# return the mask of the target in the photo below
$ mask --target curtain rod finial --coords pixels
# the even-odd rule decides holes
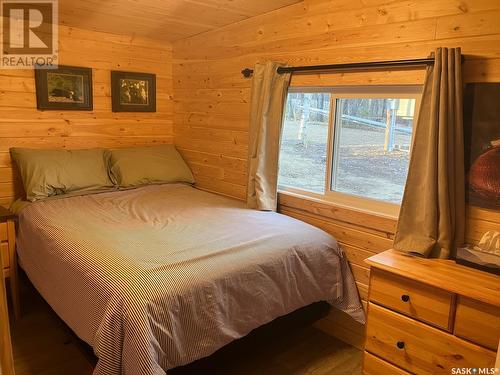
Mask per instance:
[[[246,68],[241,71],[241,72],[245,78],[249,78],[252,75],[253,71],[252,69]]]

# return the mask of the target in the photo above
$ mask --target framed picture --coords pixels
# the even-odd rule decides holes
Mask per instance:
[[[92,82],[92,68],[71,67],[59,65],[58,69],[35,69],[35,78],[37,102],[37,108],[40,110],[87,110],[89,111],[93,109]]]
[[[496,210],[500,210],[500,87],[500,83],[470,83],[466,85],[464,105],[464,137],[465,151],[466,195],[468,203],[472,205]]]
[[[126,72],[118,71],[111,71],[112,98],[112,108],[113,112],[156,112],[156,75],[145,73]]]

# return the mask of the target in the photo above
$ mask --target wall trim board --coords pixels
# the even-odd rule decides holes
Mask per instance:
[[[340,205],[333,202],[329,202],[311,197],[306,197],[302,195],[289,192],[280,191],[278,195],[280,205],[303,210],[329,218],[345,222],[359,226],[377,230],[391,234],[395,234],[396,224],[397,220],[383,215],[372,214],[362,210]]]

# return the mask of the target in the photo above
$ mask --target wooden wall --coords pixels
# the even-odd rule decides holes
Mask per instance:
[[[467,59],[464,65],[464,78],[466,82],[500,82],[500,3],[496,0],[308,0],[298,4],[174,43],[174,140],[193,169],[200,187],[241,199],[245,197],[250,89],[251,80],[243,78],[239,71],[258,62],[270,59],[296,65],[307,65],[426,57],[437,46],[461,47]],[[335,236],[343,246],[349,257],[362,299],[366,301],[369,271],[364,262],[365,258],[391,247],[396,220],[368,214],[287,194],[280,194],[281,212],[321,227]],[[425,72],[421,70],[323,74],[294,76],[291,83],[295,86],[332,85],[413,84],[422,83]],[[363,328],[344,315],[335,311],[319,324],[323,329],[358,346],[362,345]],[[497,212],[473,209],[468,212],[468,239],[475,242],[485,229],[498,228],[500,218]]]
[[[465,82],[500,82],[500,3],[496,0],[308,0],[300,3],[177,42],[172,47],[166,43],[136,37],[108,34],[60,26],[60,60],[62,64],[94,68],[94,111],[37,111],[33,71],[0,71],[0,203],[9,203],[15,194],[15,177],[7,149],[14,146],[83,148],[100,146],[111,147],[175,142],[193,170],[200,187],[241,199],[245,197],[250,89],[251,80],[243,78],[239,71],[258,62],[270,59],[300,65],[414,58],[426,57],[437,46],[461,46],[467,57],[464,67]],[[391,247],[396,220],[282,193],[280,199],[280,212],[311,223],[333,234],[343,246],[350,260],[361,297],[366,301],[369,273],[363,259]],[[113,69],[157,73],[157,113],[111,113],[110,73]],[[293,76],[293,86],[336,85],[407,84],[423,83],[424,70],[393,71],[300,75]],[[334,310],[319,326],[347,341],[360,346],[363,336],[362,328]],[[498,228],[499,213],[483,210],[469,209],[467,239],[476,241],[484,230]]]
[[[134,37],[100,33],[61,26],[59,30],[60,38],[60,64],[93,68],[93,85],[94,111],[37,111],[34,76],[33,70],[0,70],[0,204],[8,204],[19,190],[20,184],[12,168],[9,152],[9,148],[14,146],[29,147],[73,148],[110,147],[173,142],[172,60],[172,47],[168,44]],[[157,113],[112,113],[111,106],[110,70],[119,70],[155,73],[157,77]]]
[[[426,57],[437,46],[461,46],[467,58],[464,68],[465,81],[500,81],[500,2],[493,0],[422,0],[416,1],[396,0],[310,0],[174,43],[175,141],[195,170],[200,186],[240,198],[244,197],[245,192],[249,107],[251,80],[243,78],[239,71],[246,67],[252,67],[256,62],[270,59],[300,65],[414,58]],[[292,85],[348,85],[394,83],[423,83],[424,70],[409,71],[387,71],[376,73],[347,73],[294,76]]]

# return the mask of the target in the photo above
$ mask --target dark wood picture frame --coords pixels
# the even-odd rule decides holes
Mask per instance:
[[[464,151],[466,183],[466,201],[472,205],[489,209],[500,210],[500,192],[498,188],[500,180],[499,160],[500,154],[500,108],[498,104],[500,99],[500,82],[489,82],[487,83],[467,83],[464,98]]]
[[[111,71],[112,112],[156,112],[156,75],[148,73],[129,72],[119,71]]]
[[[35,80],[37,103],[37,109],[42,110],[68,110],[89,111],[93,111],[93,98],[92,69],[88,68],[59,65],[58,69],[35,69]],[[56,79],[58,80],[56,85]]]

